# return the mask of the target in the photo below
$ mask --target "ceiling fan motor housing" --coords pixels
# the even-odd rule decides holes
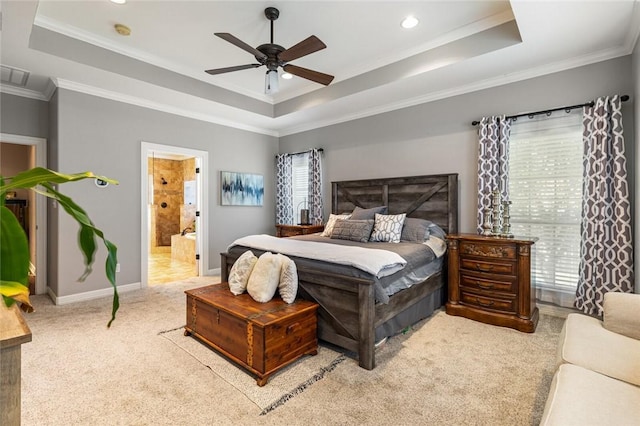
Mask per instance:
[[[266,65],[269,70],[276,70],[278,66],[282,66],[286,64],[286,63],[278,59],[278,55],[287,49],[281,46],[276,44],[269,43],[267,44],[263,44],[255,48],[267,56],[266,60],[256,56],[256,60]]]

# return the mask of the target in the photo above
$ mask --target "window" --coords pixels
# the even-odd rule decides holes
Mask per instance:
[[[539,238],[535,246],[535,256],[532,260],[532,275],[537,287],[537,299],[565,306],[572,306],[577,285],[580,256],[580,231],[582,192],[582,164],[583,148],[582,139],[581,110],[574,110],[570,113],[558,113],[552,116],[513,122],[509,144],[509,198],[512,202],[510,223],[514,235],[534,236]]]
[[[300,209],[308,208],[309,186],[309,153],[298,154],[292,156],[292,182],[293,198],[294,220],[295,223],[301,223],[300,213]]]

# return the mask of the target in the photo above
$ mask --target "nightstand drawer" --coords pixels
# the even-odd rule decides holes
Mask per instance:
[[[462,290],[461,293],[461,303],[480,308],[484,310],[492,310],[512,314],[516,314],[516,299],[512,299],[493,297],[473,293]]]
[[[516,262],[506,262],[490,260],[486,261],[462,257],[461,256],[460,263],[461,270],[462,269],[479,272],[510,275],[516,275]]]
[[[492,291],[507,293],[514,296],[517,294],[517,277],[500,277],[500,279],[495,279],[495,277],[479,276],[462,273],[460,277],[460,287],[467,288],[483,291]]]
[[[463,256],[467,255],[472,256],[491,258],[512,259],[516,259],[516,247],[515,245],[500,243],[498,244],[482,243],[470,241],[460,241],[460,255]]]

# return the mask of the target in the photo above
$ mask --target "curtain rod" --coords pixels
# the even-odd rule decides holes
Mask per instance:
[[[309,149],[309,150],[297,152],[291,153],[285,153],[288,155],[294,155],[301,154],[309,152],[310,152],[314,149]],[[318,148],[317,151],[322,152],[323,152],[323,148]]]
[[[525,113],[514,115],[504,117],[507,119],[515,119],[526,116],[532,119],[534,116],[544,114],[549,115],[553,112],[563,110],[569,113],[572,109],[581,108],[585,106],[590,106],[591,108],[594,104],[594,100],[586,103],[575,105],[562,107],[551,109]],[[629,100],[629,95],[622,95],[620,98],[623,103]],[[473,126],[479,125],[480,121],[474,121],[470,124]]]

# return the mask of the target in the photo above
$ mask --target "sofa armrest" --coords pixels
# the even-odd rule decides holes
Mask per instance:
[[[603,313],[604,311],[603,319],[604,327],[608,330],[629,337],[640,340],[640,294],[636,294],[612,292],[607,292],[604,296]]]
[[[610,377],[630,383],[636,386],[640,386],[640,340],[633,339],[610,331],[603,327],[603,323],[596,318],[574,313],[568,315],[561,334],[558,349],[558,360],[560,364],[567,363],[574,364]]]

